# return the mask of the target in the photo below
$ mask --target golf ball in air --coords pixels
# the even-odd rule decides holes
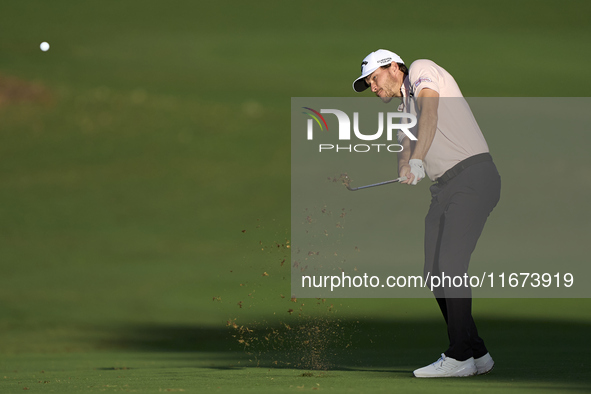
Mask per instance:
[[[47,42],[42,42],[40,45],[40,49],[45,52],[49,50],[50,46]]]

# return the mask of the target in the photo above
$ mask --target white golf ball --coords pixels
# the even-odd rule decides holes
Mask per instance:
[[[50,47],[49,43],[45,42],[42,42],[40,45],[40,49],[45,52],[46,51],[48,51]]]

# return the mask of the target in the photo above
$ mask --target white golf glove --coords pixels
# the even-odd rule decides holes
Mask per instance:
[[[411,184],[415,185],[421,180],[425,177],[425,173],[422,160],[418,159],[412,159],[408,161],[411,168],[411,172],[414,176],[414,179]]]

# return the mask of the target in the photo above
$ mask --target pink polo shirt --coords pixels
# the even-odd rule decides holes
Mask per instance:
[[[412,63],[409,69],[409,76],[405,79],[401,90],[404,97],[404,112],[416,113],[415,104],[411,98],[417,98],[422,89],[429,88],[439,93],[438,117],[437,128],[434,139],[424,159],[425,171],[431,180],[435,181],[446,171],[461,161],[471,156],[489,151],[486,141],[474,117],[455,80],[447,71],[430,60],[420,59]],[[416,127],[410,130],[417,137]],[[399,133],[399,138],[405,137],[403,133]]]

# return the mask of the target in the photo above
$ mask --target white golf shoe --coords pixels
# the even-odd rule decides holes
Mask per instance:
[[[494,362],[492,358],[489,353],[488,353],[483,356],[479,358],[474,359],[474,362],[476,366],[477,370],[477,374],[480,375],[489,373],[493,368],[494,366]]]
[[[464,361],[459,361],[450,357],[445,356],[443,353],[440,358],[435,362],[425,367],[418,369],[413,372],[415,377],[424,378],[449,377],[466,377],[478,374],[474,359],[475,358],[470,358]]]

